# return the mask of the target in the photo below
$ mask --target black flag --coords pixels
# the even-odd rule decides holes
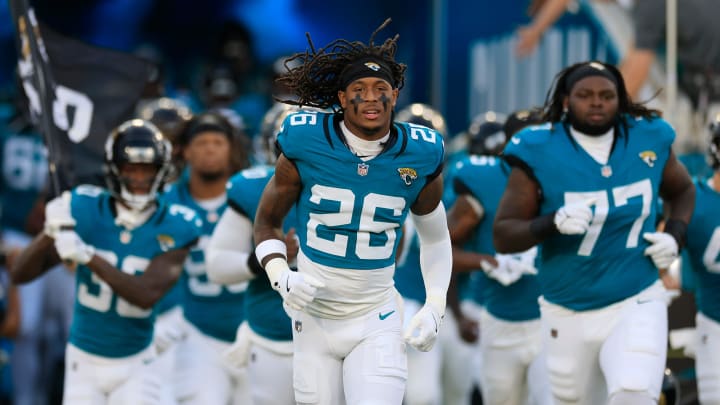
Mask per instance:
[[[18,68],[24,89],[29,101],[31,112],[47,143],[49,165],[54,194],[82,183],[102,184],[102,166],[104,155],[104,143],[111,130],[132,116],[146,84],[158,69],[149,61],[124,53],[97,47],[63,36],[38,23],[33,11],[26,0],[9,0],[16,28],[19,55]]]

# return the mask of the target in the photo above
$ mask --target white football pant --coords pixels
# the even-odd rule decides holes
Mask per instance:
[[[483,403],[493,405],[522,405],[526,404],[549,405],[553,403],[545,360],[542,348],[542,332],[540,319],[517,322],[502,320],[483,310],[481,314],[480,327],[480,349],[483,367],[480,372]]]
[[[402,336],[402,308],[399,297],[390,300],[367,314],[352,319],[334,319],[318,318],[298,310],[292,315],[294,348],[293,373],[295,400],[299,404],[342,405],[398,405],[402,402],[407,376],[407,362],[405,346]]]
[[[699,312],[696,316],[696,351],[695,366],[696,370],[699,399],[701,404],[706,405],[720,405],[720,324]]]
[[[577,312],[548,302],[540,297],[543,341],[547,351],[547,363],[552,390],[556,404],[581,404],[586,405],[611,403],[614,395],[626,396],[630,394],[637,396],[645,396],[647,404],[658,400],[661,389],[666,359],[667,337],[667,315],[666,292],[661,282],[657,282],[633,297],[600,309]]]
[[[247,370],[232,368],[223,361],[222,353],[232,344],[203,334],[195,327],[188,322],[186,339],[177,345],[176,371],[177,377],[176,395],[180,404],[196,404],[200,405],[211,404],[251,404],[250,391],[247,385]]]

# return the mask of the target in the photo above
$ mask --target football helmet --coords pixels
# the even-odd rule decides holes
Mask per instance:
[[[155,125],[162,133],[165,137],[173,143],[176,143],[178,137],[187,123],[192,119],[193,115],[190,108],[183,102],[179,100],[165,97],[163,97],[149,102],[143,106],[138,113],[138,117]]]
[[[276,102],[265,114],[261,122],[258,136],[255,137],[255,143],[254,147],[258,154],[260,160],[267,164],[274,164],[280,152],[277,148],[276,141],[278,135],[282,128],[282,124],[289,115],[300,111],[317,112],[327,112],[327,110],[305,106],[300,106]]]
[[[446,122],[441,113],[428,105],[419,103],[415,103],[407,106],[397,112],[395,116],[395,120],[398,121],[422,125],[435,130],[442,135],[446,135],[447,131]]]
[[[710,138],[708,154],[708,164],[715,170],[720,170],[720,114],[717,115],[709,127],[710,131]]]
[[[516,133],[528,126],[543,123],[542,110],[538,109],[531,109],[529,110],[519,110],[510,114],[503,125],[503,129],[508,139],[512,137]]]
[[[503,149],[508,138],[504,130],[504,126],[503,117],[493,111],[488,111],[474,117],[466,131],[468,153],[474,155],[499,155]]]
[[[111,194],[130,208],[139,211],[143,210],[156,200],[158,192],[163,186],[168,177],[172,172],[171,156],[173,147],[156,126],[147,121],[139,119],[133,119],[122,124],[111,133],[105,144],[105,176],[108,188]],[[123,177],[120,170],[123,164],[134,164],[139,163],[152,164],[157,167],[157,171],[150,181],[149,193],[145,194],[137,194],[130,192],[128,185],[131,179]]]

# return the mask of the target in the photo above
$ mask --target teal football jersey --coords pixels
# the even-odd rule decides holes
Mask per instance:
[[[493,244],[493,223],[499,203],[506,186],[510,168],[498,157],[472,155],[459,162],[459,167],[455,176],[456,193],[460,194],[466,192],[479,201],[484,209],[484,216],[478,225],[473,236],[470,248],[474,252],[492,255],[496,254]],[[511,285],[504,286],[495,280],[485,276],[484,272],[479,271],[471,279],[471,287],[476,295],[481,295],[481,302],[489,313],[500,319],[511,321],[523,321],[540,318],[538,299],[540,293],[540,287],[535,275],[525,275]]]
[[[0,223],[3,228],[24,232],[27,217],[46,185],[48,176],[47,153],[43,140],[40,134],[29,130],[15,131],[8,127],[1,127],[0,132],[0,157],[2,161],[2,175],[0,183],[0,203],[2,207],[2,214],[0,218]]]
[[[547,238],[541,245],[541,261],[539,277],[544,299],[577,311],[599,308],[614,303],[640,292],[658,279],[657,269],[650,258],[643,253],[649,244],[641,235],[646,232],[655,232],[656,201],[664,167],[668,159],[675,134],[669,124],[660,118],[646,119],[628,117],[629,129],[617,135],[607,164],[599,164],[582,147],[577,144],[562,123],[528,127],[512,137],[505,150],[506,158],[523,161],[541,188],[540,215],[551,214],[565,204],[592,200],[593,217],[588,231],[582,235],[558,235]]]
[[[271,288],[270,282],[265,272],[261,272],[258,276],[250,281],[245,295],[245,314],[248,324],[254,332],[268,339],[279,341],[285,341],[292,340],[292,333],[291,322],[283,308],[283,301],[279,293]],[[233,176],[227,185],[228,205],[239,214],[254,222],[256,210],[264,188],[274,173],[274,167],[259,166],[244,170]],[[296,213],[293,207],[286,218],[283,226],[285,233],[291,228],[295,227]]]
[[[115,224],[114,202],[106,190],[93,186],[82,185],[72,191],[71,212],[76,222],[76,232],[85,243],[94,246],[98,255],[123,272],[133,275],[141,274],[153,258],[165,252],[188,246],[199,238],[201,222],[192,210],[182,206],[168,204],[160,201],[157,209],[145,223],[132,231],[127,231]],[[138,353],[149,345],[153,337],[154,309],[143,309],[131,304],[113,292],[112,288],[84,265],[78,265],[76,272],[76,296],[69,342],[83,350],[102,357],[125,357]]]
[[[206,268],[204,251],[215,227],[227,204],[222,204],[217,210],[209,211],[199,205],[190,194],[189,185],[187,178],[181,178],[167,189],[162,197],[170,204],[178,204],[194,210],[202,222],[202,234],[197,245],[193,246],[185,262],[182,277],[178,284],[181,291],[179,295],[180,304],[183,310],[184,317],[201,332],[207,335],[226,342],[234,342],[237,329],[244,319],[244,292],[248,284],[244,283],[228,286],[221,285],[211,282],[208,278]]]
[[[697,277],[696,298],[698,310],[709,318],[720,322],[720,275],[720,193],[710,188],[706,181],[696,181],[696,203],[694,213],[688,227],[686,248],[693,268]]]
[[[432,130],[415,124],[395,123],[389,140],[379,155],[365,162],[351,152],[344,142],[338,114],[299,112],[287,117],[278,138],[282,153],[295,164],[304,184],[297,202],[298,218],[298,234],[302,251],[313,262],[330,267],[361,270],[384,268],[394,265],[400,227],[421,190],[431,178],[439,174],[442,166],[444,149],[442,136]]]

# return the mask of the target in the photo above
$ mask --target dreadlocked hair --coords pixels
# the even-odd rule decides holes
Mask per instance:
[[[379,58],[390,68],[395,86],[400,90],[404,84],[404,73],[407,67],[405,64],[396,62],[394,58],[397,48],[398,34],[386,40],[380,45],[375,45],[374,41],[377,34],[392,21],[388,17],[372,34],[367,45],[359,41],[350,41],[343,39],[337,39],[317,51],[308,32],[306,35],[310,48],[304,52],[294,54],[284,61],[286,72],[275,81],[287,87],[296,95],[298,99],[288,100],[275,99],[280,102],[293,105],[314,107],[322,109],[332,109],[337,112],[340,104],[338,96],[340,74],[346,66],[361,58],[369,56]]]
[[[565,114],[563,103],[564,99],[569,96],[569,91],[567,88],[567,79],[577,69],[587,65],[589,62],[581,62],[570,66],[564,69],[557,74],[553,80],[553,84],[547,94],[543,110],[543,121],[552,123],[562,121]],[[642,103],[634,103],[628,93],[621,73],[616,67],[610,64],[599,62],[595,62],[604,66],[615,78],[619,104],[618,111],[620,118],[620,122],[625,129],[627,129],[627,115],[649,119],[656,117],[661,117],[662,113],[658,110],[648,108]]]

